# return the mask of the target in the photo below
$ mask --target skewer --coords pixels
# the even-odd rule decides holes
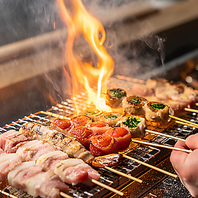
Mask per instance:
[[[193,124],[187,123],[186,122],[176,121],[176,123],[189,126],[192,127],[197,127]]]
[[[73,198],[73,197],[63,192],[60,192],[60,195],[65,198]]]
[[[169,115],[170,117],[183,122],[186,123],[188,123],[194,125],[194,127],[198,128],[198,124],[188,121],[184,119],[179,118],[171,115]]]
[[[192,151],[193,150],[189,150],[177,148],[170,146],[162,145],[154,143],[148,142],[137,140],[132,139],[133,142],[137,143],[144,144],[152,146],[160,147],[168,149],[181,151],[191,153]]]
[[[4,191],[0,190],[0,194],[1,193],[12,198],[17,198],[17,197],[8,193]]]
[[[111,168],[107,166],[105,166],[103,167],[110,171],[120,175],[128,178],[132,180],[136,181],[140,183],[142,183],[142,180],[129,175],[116,170]]]
[[[102,187],[107,189],[108,190],[113,192],[121,196],[125,195],[124,194],[124,193],[113,188],[100,182],[96,180],[92,179],[91,181],[96,184]]]
[[[185,139],[180,138],[166,134],[154,131],[152,131],[147,129],[144,131],[151,133],[163,136],[168,137],[173,139],[180,140],[185,142]]]
[[[185,108],[183,109],[190,112],[193,112],[198,113],[198,110],[197,109]]]
[[[165,174],[173,177],[175,178],[179,177],[177,175],[164,170],[149,164],[136,159],[131,157],[124,154],[123,153],[123,157],[124,157],[128,159],[136,162],[143,165],[155,170],[161,172]]]

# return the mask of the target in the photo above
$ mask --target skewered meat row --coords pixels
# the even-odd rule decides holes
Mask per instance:
[[[26,162],[24,162],[23,158],[20,156],[14,153],[8,153],[2,152],[0,156],[0,177],[1,181],[5,181],[8,180],[9,184],[19,188],[24,191],[28,192],[30,195],[35,196],[47,197],[54,198],[59,198],[60,196],[60,192],[68,192],[68,186],[63,182],[60,179],[57,175],[55,175],[53,170],[46,172],[42,171],[42,170],[41,166],[34,165],[34,161]]]
[[[51,146],[52,149],[50,151],[50,145],[38,140],[32,141],[27,141],[23,143],[19,143],[19,148],[16,153],[10,153],[8,154],[1,150],[0,161],[0,171],[1,169],[5,170],[0,172],[0,176],[2,180],[6,180],[8,175],[10,171],[14,170],[9,178],[15,178],[13,179],[9,179],[10,184],[20,188],[21,189],[26,191],[30,194],[34,196],[39,196],[47,197],[41,193],[39,187],[45,188],[45,184],[41,182],[35,183],[31,181],[37,178],[43,177],[49,180],[53,183],[58,180],[56,174],[61,178],[61,180],[69,184],[75,185],[80,182],[81,182],[87,185],[92,185],[91,179],[99,180],[100,174],[92,168],[81,160],[79,159],[68,159],[68,155],[60,151],[54,151],[53,147]],[[23,172],[25,178],[22,184],[17,178],[23,177]],[[24,170],[27,164],[28,166],[28,171]],[[51,197],[52,190],[47,196]],[[29,163],[23,163],[28,160]],[[53,188],[56,188],[56,185],[53,185]],[[32,186],[28,186],[30,182]],[[9,132],[8,130],[4,136]],[[19,172],[18,176],[15,175]],[[34,151],[33,148],[37,148]],[[59,191],[58,195],[61,193]],[[54,190],[57,192],[57,189]],[[9,137],[7,140],[9,141]],[[55,175],[51,173],[55,173]],[[57,196],[52,196],[53,197]]]
[[[167,104],[176,112],[178,112],[182,110],[186,107],[190,107],[195,104],[195,103],[198,99],[198,91],[192,88],[180,83],[181,84],[175,84],[171,83],[164,79],[158,78],[151,78],[153,79],[149,79],[144,83],[146,84],[134,84],[131,91],[133,94],[141,97],[145,97],[150,101],[155,101]]]
[[[88,149],[89,149],[93,156],[99,156],[108,154],[113,153],[117,153],[118,151],[122,151],[128,148],[129,145],[131,140],[131,134],[126,129],[119,127],[113,128],[104,122],[100,121],[101,122],[92,122],[86,125],[88,126],[81,126],[75,127],[71,130],[68,132],[75,138]],[[60,121],[63,122],[63,120]]]
[[[44,140],[48,142],[53,145],[55,149],[60,150],[68,154],[69,157],[72,157],[81,159],[87,163],[91,163],[91,160],[94,158],[92,154],[79,142],[73,137],[58,131],[53,128],[54,127],[49,126],[45,126],[35,123],[27,123],[23,125],[22,126],[19,132],[23,134],[30,140],[36,139],[40,140]]]
[[[42,196],[40,197],[47,198],[60,198],[60,192],[64,192],[68,194],[69,188],[64,182],[60,180],[59,176],[55,175],[53,170],[51,168],[50,170],[45,172],[43,171],[42,170],[41,166],[37,165],[34,164],[34,161],[30,161],[28,162],[24,162],[19,165],[9,172],[7,177],[9,184],[18,188],[22,190],[35,197]]]

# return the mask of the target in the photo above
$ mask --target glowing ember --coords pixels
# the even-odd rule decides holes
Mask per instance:
[[[105,31],[101,23],[87,12],[81,1],[82,0],[77,0],[69,1],[72,5],[74,11],[68,10],[65,5],[63,0],[57,0],[58,4],[60,8],[61,14],[63,20],[66,24],[68,28],[68,35],[66,45],[66,57],[70,71],[72,79],[73,93],[73,97],[76,97],[79,93],[83,91],[82,86],[88,93],[88,103],[91,104],[93,103],[97,109],[101,110],[110,111],[110,107],[105,104],[105,96],[102,97],[102,93],[106,93],[107,87],[107,81],[111,75],[114,69],[113,64],[113,60],[107,52],[103,45],[105,38]],[[80,35],[83,34],[86,40],[92,48],[98,57],[97,68],[93,67],[92,63],[85,63],[80,60],[81,59],[74,56],[73,49],[74,39]],[[76,105],[76,109],[78,113],[78,108]],[[97,88],[96,92],[93,87]]]

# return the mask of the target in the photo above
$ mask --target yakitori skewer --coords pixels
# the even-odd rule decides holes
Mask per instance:
[[[136,159],[131,157],[124,154],[123,153],[123,157],[127,158],[128,159],[136,162],[150,168],[165,174],[173,177],[175,178],[179,177],[177,175],[164,170],[149,164]]]
[[[170,146],[163,145],[155,143],[147,142],[138,140],[132,139],[133,142],[143,144],[150,145],[151,146],[164,148],[168,149],[181,151],[191,153],[192,151],[193,150],[189,150],[177,148]]]
[[[96,184],[104,188],[108,189],[108,190],[113,192],[121,196],[125,195],[124,194],[124,193],[115,189],[100,182],[96,180],[92,179],[91,181]]]
[[[154,131],[146,129],[145,131],[150,133],[157,134],[158,135],[167,137],[173,139],[180,140],[185,142],[185,139],[180,138],[166,134],[159,132]]]
[[[185,108],[184,109],[185,111],[194,112],[194,113],[198,113],[198,110],[197,109]]]
[[[181,121],[185,123],[188,123],[194,125],[194,127],[198,128],[198,124],[188,121],[184,119],[179,118],[175,116],[169,115],[171,118]]]

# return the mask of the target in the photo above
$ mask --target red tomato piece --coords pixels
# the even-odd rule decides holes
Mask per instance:
[[[52,125],[55,125],[60,128],[64,130],[65,129],[69,128],[71,125],[71,123],[69,119],[62,119],[59,118],[55,119],[52,123]]]
[[[117,142],[118,146],[118,150],[121,151],[122,151],[128,148],[129,145],[131,140],[131,133],[124,128],[122,127],[115,127],[117,128],[112,128],[106,131],[105,134],[109,134],[107,135],[114,137]]]
[[[92,155],[97,156],[105,155],[107,154],[114,153],[118,152],[118,148],[117,143],[114,138],[106,134],[101,134],[103,135],[96,135],[91,137],[90,148],[90,152],[91,150]]]
[[[109,126],[107,123],[98,121],[99,122],[94,122],[90,123],[89,127],[102,127]]]
[[[93,135],[93,131],[90,129],[84,126],[81,126],[73,128],[70,132],[70,134],[78,140],[81,144],[85,146],[86,149],[89,149],[90,141],[90,139]]]
[[[80,126],[85,126],[93,120],[89,117],[85,115],[80,115],[71,119],[74,124],[75,127]]]
[[[99,122],[92,122],[88,124],[88,127],[93,130],[94,135],[100,135],[104,133],[110,128],[108,124],[107,123],[98,121]]]

